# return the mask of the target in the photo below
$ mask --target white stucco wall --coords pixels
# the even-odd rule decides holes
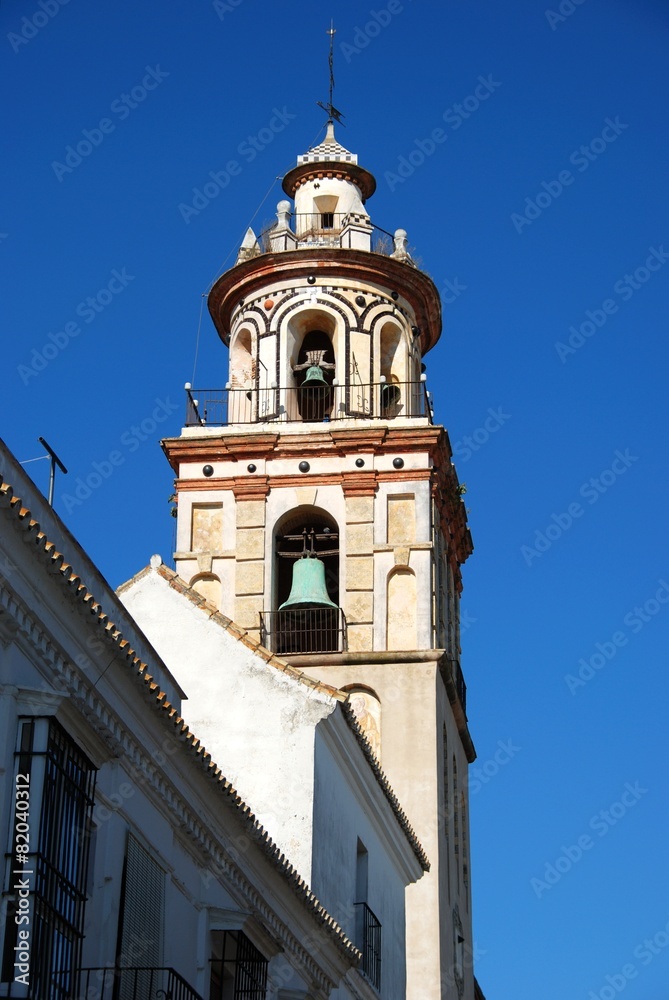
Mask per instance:
[[[122,589],[120,596],[183,685],[187,695],[181,714],[242,796],[252,806],[255,815],[306,880],[311,881],[314,753],[314,727],[335,709],[336,701],[327,694],[303,685],[264,660],[171,587],[154,569]]]

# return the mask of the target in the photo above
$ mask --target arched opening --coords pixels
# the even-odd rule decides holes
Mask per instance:
[[[273,650],[280,654],[338,651],[343,645],[343,618],[339,605],[339,531],[337,523],[326,511],[315,507],[303,507],[288,513],[276,525],[274,540],[274,573],[272,627],[274,637]]]
[[[297,388],[298,411],[302,420],[306,422],[319,422],[329,420],[333,405],[333,384],[335,372],[335,356],[331,338],[325,331],[316,329],[305,333],[298,355],[297,362],[293,367]]]

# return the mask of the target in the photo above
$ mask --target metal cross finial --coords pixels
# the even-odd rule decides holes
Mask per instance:
[[[325,32],[330,36],[329,57],[329,99],[327,105],[317,101],[318,106],[324,109],[328,114],[328,119],[331,124],[334,120],[343,125],[342,119],[343,115],[333,105],[332,101],[335,82],[334,80],[333,61],[333,56],[334,36],[336,32],[334,28],[333,20],[331,20],[331,27]]]

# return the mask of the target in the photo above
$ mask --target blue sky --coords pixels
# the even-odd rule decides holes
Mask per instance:
[[[472,777],[473,892],[479,979],[490,1000],[606,1000],[624,991],[626,1000],[664,1000],[669,973],[666,726],[669,571],[666,458],[667,308],[669,304],[669,212],[667,196],[669,8],[658,0],[539,0],[364,3],[312,4],[250,0],[187,3],[5,0],[0,7],[4,138],[0,235],[5,410],[2,435],[21,461],[40,456],[39,435],[46,437],[70,471],[56,483],[56,508],[115,587],[159,553],[170,560],[175,526],[168,509],[173,477],[157,441],[180,430],[185,382],[215,387],[225,383],[227,356],[204,309],[198,341],[202,295],[234,255],[245,229],[271,220],[281,193],[278,178],[321,136],[324,116],[314,102],[327,99],[327,26],[335,17],[336,106],[347,115],[338,136],[378,178],[369,213],[383,229],[403,228],[444,297],[444,333],[426,360],[438,420],[448,426],[469,511],[476,551],[465,568],[463,667],[468,684],[470,724],[479,755]],[[47,462],[25,466],[46,492]],[[97,471],[99,483],[88,495],[76,486]],[[210,182],[208,204],[193,199]]]

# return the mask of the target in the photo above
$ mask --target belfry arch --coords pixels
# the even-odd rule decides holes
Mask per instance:
[[[287,513],[277,521],[273,535],[272,611],[264,615],[266,632],[271,638],[271,647],[279,654],[336,651],[343,646],[343,616],[339,605],[340,587],[339,527],[335,519],[325,510],[312,506],[302,506]]]

